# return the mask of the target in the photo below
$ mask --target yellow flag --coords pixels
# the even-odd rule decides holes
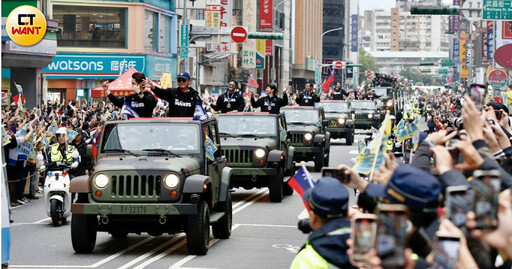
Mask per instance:
[[[171,78],[171,74],[169,73],[163,73],[161,78],[160,81],[161,87],[165,89],[167,88],[171,88],[172,86]]]

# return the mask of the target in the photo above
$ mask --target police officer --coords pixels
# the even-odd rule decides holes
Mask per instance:
[[[140,117],[152,117],[154,108],[156,107],[157,102],[153,95],[149,92],[145,90],[144,84],[143,82],[146,78],[144,74],[140,72],[136,72],[132,74],[132,90],[136,93],[123,97],[117,97],[112,94],[109,89],[108,82],[104,82],[102,86],[106,92],[110,101],[116,106],[120,108],[127,102]]]
[[[146,80],[148,85],[152,90],[157,97],[168,102],[169,104],[168,117],[193,117],[196,105],[198,101],[201,102],[198,92],[190,86],[190,76],[188,72],[183,72],[178,74],[178,87],[170,89],[162,89],[158,87],[153,83],[149,80]]]
[[[72,145],[67,144],[67,140],[66,136],[67,132],[67,128],[62,127],[57,130],[56,135],[57,139],[57,143],[51,145],[49,149],[50,151],[48,155],[51,163],[56,164],[54,163],[61,162],[74,162],[73,153],[78,150]],[[79,154],[77,152],[75,155]]]
[[[221,111],[221,113],[226,113],[230,111],[243,111],[245,104],[244,100],[237,88],[237,82],[234,80],[230,80],[228,84],[228,90],[226,93],[219,96],[215,104],[211,104],[210,107],[216,111]]]
[[[300,106],[314,106],[315,101],[316,102],[320,102],[320,97],[316,95],[314,91],[313,84],[309,82],[307,83],[306,84],[306,90],[299,94],[298,98],[296,99],[296,103]]]
[[[266,88],[267,96],[260,98],[257,100],[254,99],[254,93],[252,90],[250,94],[251,98],[251,105],[255,108],[261,107],[261,112],[268,112],[271,114],[277,114],[280,112],[280,108],[288,105],[288,97],[286,93],[287,92],[283,92],[283,98],[276,97],[276,94],[278,90],[276,84],[269,84]]]
[[[351,224],[348,218],[348,207],[349,197],[347,189],[336,179],[329,177],[324,177],[319,179],[315,186],[307,190],[303,196],[310,209],[309,214],[309,223],[313,231],[300,251],[294,259],[290,267],[291,269],[302,268],[353,268],[350,263],[349,258],[346,252],[348,248],[345,241],[350,238],[351,228]]]

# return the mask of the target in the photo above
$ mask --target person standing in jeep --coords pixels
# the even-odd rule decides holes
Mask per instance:
[[[178,82],[178,88],[166,89],[162,89],[158,87],[153,83],[149,80],[146,80],[147,83],[146,86],[150,87],[155,95],[159,98],[169,102],[169,108],[168,117],[193,117],[197,101],[201,102],[198,92],[189,86],[190,82],[190,76],[188,72],[179,73],[177,80]]]
[[[143,87],[143,82],[146,78],[144,74],[140,72],[136,72],[132,74],[132,90],[136,93],[123,97],[118,97],[113,95],[109,90],[108,82],[106,80],[102,86],[108,96],[109,100],[117,107],[122,108],[125,104],[125,103],[129,104],[138,115],[140,117],[153,117],[153,111],[156,106],[157,102],[153,95],[149,92],[145,90],[145,87]]]

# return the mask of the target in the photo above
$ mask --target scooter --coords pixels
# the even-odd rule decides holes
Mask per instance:
[[[70,178],[68,171],[77,167],[79,163],[76,161],[72,163],[63,163],[57,162],[48,167],[45,167],[47,172],[43,191],[47,214],[52,220],[54,226],[60,226],[66,222],[71,213],[72,196],[69,190]]]

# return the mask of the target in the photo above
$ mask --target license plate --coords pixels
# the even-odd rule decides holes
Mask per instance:
[[[142,206],[121,206],[121,213],[126,214],[145,214],[147,211],[146,207]]]

